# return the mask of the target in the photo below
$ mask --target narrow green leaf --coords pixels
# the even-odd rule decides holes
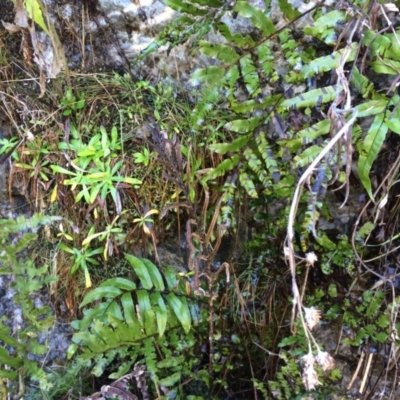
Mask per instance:
[[[143,287],[148,290],[153,288],[153,283],[150,275],[146,266],[142,261],[142,260],[134,256],[129,254],[125,254],[125,257],[131,265],[138,276],[140,280]]]
[[[134,185],[138,185],[142,184],[142,181],[135,178],[126,177],[122,177],[124,178],[120,181],[123,182],[128,183]]]
[[[51,165],[51,170],[52,168],[53,172],[63,174],[76,176],[76,173],[59,166],[53,165]]]
[[[358,162],[358,171],[360,179],[371,200],[374,201],[370,179],[369,175],[372,165],[376,158],[380,150],[385,139],[388,128],[384,123],[384,115],[379,113],[375,118],[362,144],[358,148],[360,156]]]
[[[114,298],[120,295],[123,292],[118,288],[112,287],[106,286],[108,287],[98,287],[94,289],[85,296],[79,307],[82,307],[94,301],[99,300],[103,298]]]
[[[160,293],[156,292],[150,295],[153,306],[154,312],[155,310],[158,331],[159,335],[159,337],[162,337],[165,331],[167,324],[168,314],[166,306],[162,297]]]

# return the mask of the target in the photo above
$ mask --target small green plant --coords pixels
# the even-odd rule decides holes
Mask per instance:
[[[121,235],[122,231],[122,228],[115,226],[120,216],[118,214],[114,219],[111,224],[107,225],[106,229],[101,232],[93,233],[93,228],[84,241],[82,243],[83,246],[88,246],[93,239],[97,238],[101,241],[105,241],[103,256],[107,262],[108,256],[112,256],[113,252],[112,235]],[[121,215],[123,214],[125,212],[122,212]]]
[[[54,322],[50,307],[43,305],[38,308],[32,298],[32,294],[55,282],[55,277],[48,273],[48,265],[35,266],[32,260],[27,259],[23,254],[38,238],[36,234],[26,233],[16,242],[11,243],[11,236],[27,229],[34,229],[41,225],[48,224],[61,219],[57,217],[47,217],[37,214],[28,220],[21,216],[16,220],[0,220],[0,242],[2,249],[0,256],[0,275],[6,275],[11,274],[15,277],[11,287],[15,290],[14,301],[21,307],[23,323],[17,330],[11,333],[5,316],[0,318],[0,396],[5,399],[12,394],[20,396],[24,396],[24,385],[19,386],[19,383],[28,378],[38,383],[41,389],[45,391],[50,389],[51,385],[41,363],[33,360],[32,355],[44,356],[48,350],[47,345],[39,344],[38,337],[52,326]]]
[[[64,251],[72,255],[72,259],[73,263],[71,268],[70,273],[73,274],[79,269],[84,272],[86,289],[92,287],[92,283],[89,271],[89,266],[91,265],[95,266],[99,265],[99,261],[94,257],[104,252],[103,248],[100,247],[93,249],[89,247],[89,243],[83,244],[81,248],[74,247],[70,247],[63,243],[59,243],[59,249]],[[88,236],[93,235],[95,227],[92,227],[89,232]]]
[[[144,146],[142,146],[142,152],[135,152],[133,155],[135,164],[142,164],[147,167],[149,165],[152,155],[154,155],[154,152],[150,152],[148,148]]]
[[[64,185],[70,186],[73,192],[78,186],[79,190],[75,197],[76,203],[83,199],[88,205],[92,204],[99,198],[104,201],[109,194],[112,197],[118,214],[122,212],[120,197],[118,191],[124,184],[133,185],[140,185],[141,181],[137,179],[121,175],[123,168],[123,160],[117,160],[115,151],[119,150],[117,129],[113,126],[110,139],[104,127],[100,127],[100,133],[91,138],[88,144],[84,144],[76,128],[71,128],[71,132],[74,138],[70,145],[64,143],[60,143],[59,147],[63,150],[71,149],[74,153],[71,165],[73,169],[69,169],[56,165],[51,166],[53,172],[71,177],[63,181]]]
[[[61,103],[64,108],[63,114],[64,116],[68,116],[72,114],[75,114],[84,108],[85,104],[85,99],[83,94],[82,93],[79,99],[74,95],[70,89],[67,89],[64,96],[61,100]]]

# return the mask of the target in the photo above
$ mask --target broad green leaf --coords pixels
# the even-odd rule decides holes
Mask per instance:
[[[173,267],[168,266],[164,266],[164,271],[165,277],[167,284],[168,289],[171,290],[175,289],[177,286],[178,285],[178,281],[176,271]]]
[[[380,60],[376,60],[372,62],[372,66],[375,73],[380,74],[399,75],[400,71],[400,62],[385,58]]]
[[[98,232],[100,233],[95,233],[88,236],[83,240],[82,245],[82,246],[86,246],[88,244],[94,239],[100,236],[104,235],[104,232]]]
[[[308,26],[304,28],[304,33],[308,35],[318,36],[318,34],[324,33],[328,28],[336,26],[339,23],[346,20],[346,12],[343,10],[335,10],[324,14],[316,20],[312,26]]]
[[[50,36],[50,33],[44,21],[43,15],[40,6],[39,2],[36,0],[26,0],[25,5],[25,7],[27,11],[30,18],[41,27],[46,34]]]
[[[384,111],[388,104],[388,101],[385,99],[379,99],[377,100],[372,100],[362,103],[355,107],[357,111],[357,116],[358,118],[362,117],[366,117],[375,115],[380,114]]]
[[[244,133],[251,132],[261,124],[262,118],[258,117],[251,117],[247,119],[241,119],[235,120],[226,124],[225,123],[225,128],[234,132],[240,133]]]
[[[17,371],[13,371],[5,370],[0,368],[0,378],[9,379],[12,381],[13,381],[17,382],[20,375],[21,374]]]
[[[147,290],[145,290],[141,289],[137,291],[137,295],[139,307],[140,309],[140,313],[142,317],[146,314],[147,311],[151,310],[152,307],[151,306],[149,294]]]
[[[164,282],[161,274],[157,267],[150,261],[148,259],[142,258],[141,259],[142,263],[147,267],[147,270],[155,287],[158,291],[164,291],[165,289]]]
[[[129,326],[133,329],[137,329],[140,325],[136,315],[133,302],[131,293],[124,293],[121,297],[121,302],[123,310],[124,315],[124,319],[128,325]]]
[[[384,123],[384,115],[379,113],[375,118],[362,144],[358,146],[359,155],[358,166],[358,173],[361,181],[371,200],[374,201],[370,179],[369,175],[372,165],[376,158],[380,150],[385,139],[388,128]]]
[[[385,58],[390,58],[394,60],[400,61],[400,45],[398,42],[398,32],[396,35],[389,33],[381,34],[377,34],[376,32],[366,29],[363,33],[363,44],[369,47],[370,56],[374,57]]]
[[[220,84],[225,74],[225,69],[221,67],[213,66],[209,66],[209,67],[198,69],[191,74],[191,79],[192,83],[196,85],[199,83],[203,83],[209,85],[215,85]]]
[[[98,286],[100,287],[107,286],[116,287],[122,290],[131,291],[136,290],[137,288],[135,283],[128,279],[120,277],[116,277],[107,280],[103,282]]]
[[[101,287],[101,286],[94,289],[88,293],[78,307],[82,307],[94,301],[99,300],[103,298],[114,298],[120,295],[123,292],[118,288],[108,286],[106,287]]]
[[[319,73],[331,71],[339,67],[342,55],[348,52],[348,55],[345,61],[349,62],[353,61],[356,55],[359,44],[355,42],[350,45],[348,49],[343,49],[338,51],[334,51],[332,54],[315,59],[314,59],[304,66],[302,71],[303,75],[307,78]]]
[[[163,3],[174,10],[180,12],[188,13],[189,14],[198,16],[205,15],[208,11],[204,9],[200,9],[196,7],[192,4],[185,0],[163,0]]]
[[[353,84],[363,97],[363,98],[367,98],[371,96],[371,95],[375,93],[374,84],[368,80],[365,76],[361,74],[356,66],[354,66],[352,70],[351,77],[351,83]]]
[[[280,105],[281,108],[286,109],[297,108],[314,107],[321,104],[333,101],[342,90],[342,86],[337,87],[335,86],[329,86],[318,89],[311,90],[307,92],[301,94],[289,99],[284,100]]]
[[[92,173],[85,176],[86,179],[93,180],[97,181],[98,180],[105,178],[109,176],[108,172],[94,172],[96,173]]]
[[[261,30],[264,36],[267,37],[273,34],[277,30],[271,20],[267,17],[263,11],[253,6],[245,1],[238,1],[235,6],[234,10],[243,17],[247,18],[251,18],[252,21],[255,27]]]
[[[236,167],[239,162],[240,158],[238,154],[236,154],[230,158],[226,159],[219,164],[216,168],[214,168],[205,175],[203,179],[205,183],[206,182],[208,181],[224,175],[228,172],[232,171],[232,169]]]
[[[225,154],[229,152],[236,152],[241,150],[247,143],[251,137],[253,135],[249,134],[251,135],[245,135],[241,136],[230,143],[218,143],[210,144],[209,147],[210,150],[219,154]]]
[[[365,223],[364,223],[357,233],[357,239],[362,239],[366,238],[375,228],[377,226],[373,223],[369,221]]]
[[[173,386],[181,380],[181,372],[176,372],[168,377],[161,379],[160,378],[159,384],[166,387]]]
[[[239,180],[241,184],[244,188],[249,196],[252,198],[258,198],[258,194],[253,181],[247,173],[243,171],[241,171],[239,176]]]
[[[19,368],[23,363],[22,359],[18,357],[12,356],[10,356],[8,352],[4,347],[0,346],[0,365],[6,365],[10,366],[14,368]]]
[[[296,167],[302,168],[312,163],[317,156],[321,153],[322,149],[320,146],[314,145],[305,150],[299,155],[294,158],[295,164],[296,162]]]
[[[195,4],[196,3],[202,6],[217,7],[221,7],[223,4],[224,3],[219,0],[195,0]]]
[[[143,287],[148,290],[153,288],[153,283],[150,275],[146,266],[142,261],[142,260],[134,256],[129,254],[125,254],[125,257],[129,262],[135,271],[138,276]]]
[[[146,335],[151,335],[157,332],[156,317],[155,313],[151,305],[149,294],[146,290],[139,290],[137,293],[139,307],[142,320]]]
[[[174,293],[170,293],[166,296],[168,303],[174,312],[176,316],[182,325],[182,326],[187,334],[190,330],[191,324],[191,317],[190,312],[186,303],[182,300],[184,299],[177,297]]]
[[[319,137],[325,134],[329,133],[331,121],[329,119],[325,119],[310,127],[298,131],[295,138],[287,140],[282,140],[278,142],[288,147],[292,153],[296,153],[301,146],[308,144],[312,142]]]
[[[232,34],[229,28],[226,24],[222,23],[218,23],[216,27],[220,33],[224,36],[228,43],[233,43],[239,47],[243,49],[244,49],[256,46],[254,41],[249,35],[243,36],[240,33]]]
[[[110,318],[110,316],[112,316],[118,319],[120,322],[124,320],[124,319],[120,305],[115,301],[114,301],[110,303],[110,305],[107,310],[107,315],[109,320],[111,321]]]
[[[384,124],[392,131],[398,134],[400,134],[400,119],[398,118],[391,118],[390,120],[386,119],[384,120]]]
[[[297,17],[301,16],[301,12],[292,7],[292,5],[287,1],[289,0],[278,0],[279,7],[280,9],[287,18],[291,21]]]
[[[213,45],[206,41],[200,41],[200,51],[204,54],[214,59],[220,60],[221,62],[231,64],[235,63],[239,59],[239,55],[230,47],[222,44],[217,44]]]
[[[240,63],[243,79],[245,83],[247,91],[252,98],[256,97],[261,91],[259,77],[257,69],[254,63],[250,54],[248,54],[240,59]]]

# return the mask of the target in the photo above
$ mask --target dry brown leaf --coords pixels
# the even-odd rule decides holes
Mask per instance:
[[[21,26],[10,23],[4,22],[2,19],[1,21],[5,29],[11,33],[11,34],[19,32],[22,29]]]

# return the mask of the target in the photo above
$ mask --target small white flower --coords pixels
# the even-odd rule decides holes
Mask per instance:
[[[321,311],[317,309],[314,307],[309,307],[311,308],[304,307],[305,317],[306,322],[310,330],[311,330],[317,325],[321,318]]]
[[[318,262],[318,259],[315,253],[313,252],[309,252],[307,253],[306,254],[306,261],[308,266],[312,266],[312,268],[317,260]]]
[[[332,356],[327,352],[322,351],[318,351],[318,353],[315,359],[318,365],[322,366],[323,371],[327,371],[331,370],[335,368],[335,362]]]
[[[313,390],[318,385],[322,383],[320,382],[319,382],[317,373],[314,368],[314,364],[315,360],[313,355],[311,354],[313,353],[309,353],[303,357],[302,358],[303,364],[304,362],[304,367],[302,375],[302,380],[306,390]]]

